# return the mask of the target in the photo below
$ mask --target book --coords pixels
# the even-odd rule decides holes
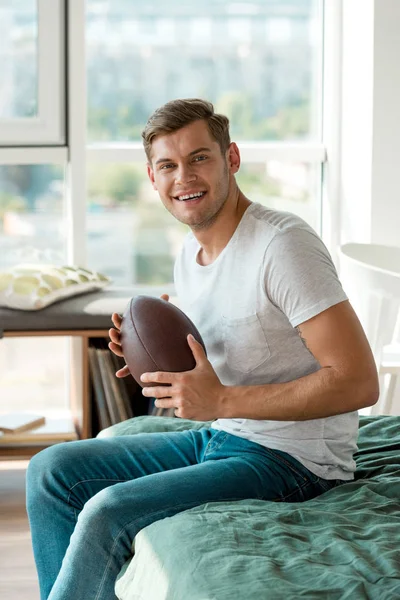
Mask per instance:
[[[123,378],[116,378],[115,373],[125,365],[124,360],[117,356],[112,352],[110,350],[110,355],[113,369],[113,373],[116,382],[120,390],[120,392],[125,409],[126,414],[128,419],[133,417],[134,413],[132,405],[132,398],[137,392],[139,388],[138,384],[133,380],[132,376],[128,376]]]
[[[47,416],[45,424],[33,430],[26,431],[22,431],[18,433],[10,433],[0,432],[0,446],[4,444],[32,444],[44,442],[52,442],[78,440],[78,437],[71,417],[65,418],[49,418]]]
[[[119,421],[123,421],[128,419],[128,415],[123,397],[121,391],[121,387],[115,374],[114,364],[111,357],[111,351],[103,349],[105,350],[98,350],[103,356],[104,364],[111,388],[112,393],[114,402],[118,413]]]
[[[109,349],[108,345],[109,339],[94,337],[90,339],[90,347],[107,352],[108,359],[100,359],[102,363],[101,384],[104,389],[104,396],[106,396],[106,389],[114,389],[113,394],[104,399],[108,407],[110,402],[109,412],[113,411],[114,417],[118,422],[127,418],[128,419],[138,415],[149,414],[149,399],[142,395],[142,388],[131,375],[121,378],[116,377],[115,373],[126,365],[124,358],[116,355]],[[92,388],[93,403],[95,404],[96,398]],[[93,376],[91,376],[91,385],[93,389]],[[99,422],[96,426],[103,428]],[[111,360],[111,370],[110,367],[110,358]],[[106,377],[106,371],[109,375]]]
[[[20,412],[22,413],[11,413],[0,415],[0,432],[11,434],[15,434],[37,428],[45,424],[46,418],[40,415]]]
[[[119,423],[121,419],[115,397],[114,396],[114,391],[111,382],[109,369],[107,365],[107,351],[100,348],[96,348],[96,351],[100,369],[101,375],[101,379],[104,389],[106,402],[112,425]]]
[[[88,347],[89,371],[91,377],[94,394],[94,403],[97,413],[100,428],[103,429],[107,428],[112,425],[112,424],[106,399],[104,385],[103,386],[102,376],[98,359],[96,347],[90,346]]]

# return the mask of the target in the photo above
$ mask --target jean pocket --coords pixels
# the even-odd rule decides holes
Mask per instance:
[[[270,358],[271,354],[265,334],[257,314],[253,314],[245,317],[231,319],[223,316],[222,318],[224,341],[224,347],[227,364],[233,370],[239,371],[243,373],[248,373],[260,366]]]

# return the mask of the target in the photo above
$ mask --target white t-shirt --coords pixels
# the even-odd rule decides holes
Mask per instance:
[[[212,264],[201,266],[196,259],[200,246],[193,233],[189,232],[175,266],[175,283],[181,309],[190,317],[202,335],[210,361],[223,385],[253,385],[288,382],[320,370],[320,365],[302,341],[295,327],[330,307],[347,299],[328,251],[319,237],[309,225],[293,214],[271,210],[253,202],[247,209],[227,245]],[[353,453],[357,449],[358,413],[352,412],[331,417],[301,421],[285,421],[242,419],[218,419],[211,426],[268,447],[289,453],[315,474],[326,479],[352,479],[355,468]]]

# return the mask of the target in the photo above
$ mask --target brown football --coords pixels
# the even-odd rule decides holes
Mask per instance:
[[[196,327],[184,312],[168,301],[150,296],[140,295],[132,298],[128,304],[122,318],[121,329],[121,345],[125,360],[133,377],[141,387],[152,385],[140,381],[140,377],[143,373],[160,371],[175,372],[189,371],[195,367],[195,361],[187,340],[187,334],[192,334],[197,341],[201,343],[206,352],[205,345]]]

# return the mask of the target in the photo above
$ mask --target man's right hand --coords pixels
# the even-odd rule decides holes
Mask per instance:
[[[111,319],[115,327],[109,330],[109,336],[111,341],[108,345],[109,349],[115,354],[120,357],[123,357],[123,355],[120,338],[120,330],[122,321],[122,317],[117,313],[113,313]],[[129,369],[127,365],[116,372],[116,377],[121,378],[128,376],[130,373]],[[169,301],[169,296],[166,294],[161,295],[161,299]]]

